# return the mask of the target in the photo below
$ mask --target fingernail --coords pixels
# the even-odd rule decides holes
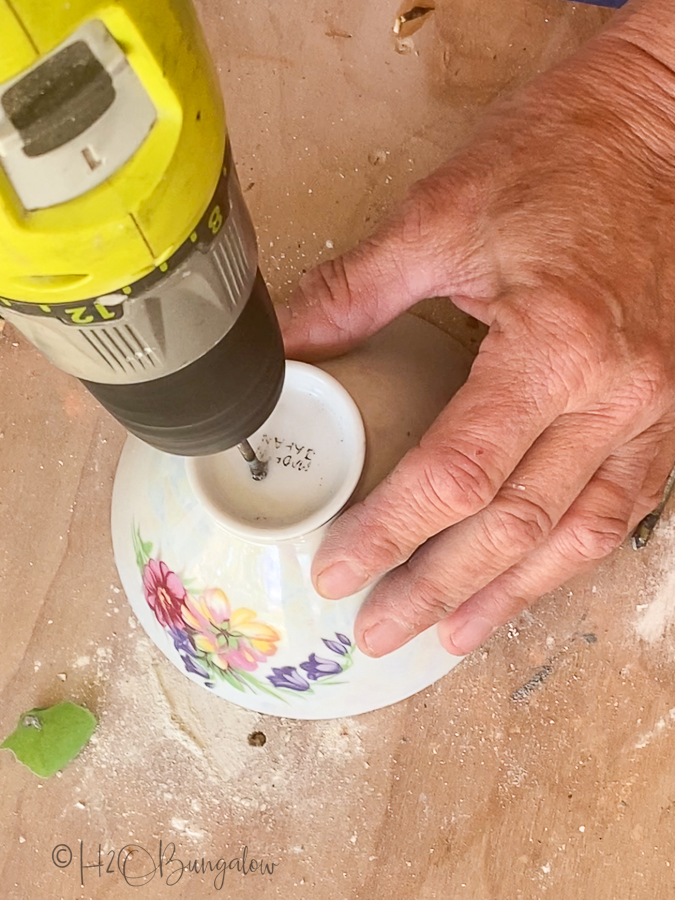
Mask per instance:
[[[363,636],[363,642],[368,653],[375,657],[379,657],[396,649],[408,641],[413,635],[411,628],[399,622],[392,620],[384,620],[366,630]]]
[[[341,599],[355,593],[365,586],[369,579],[366,573],[346,561],[341,561],[325,569],[316,577],[317,592],[327,599]]]
[[[448,637],[460,655],[465,655],[471,652],[481,645],[496,630],[491,622],[482,617],[473,617],[458,628],[457,631],[448,633]]]

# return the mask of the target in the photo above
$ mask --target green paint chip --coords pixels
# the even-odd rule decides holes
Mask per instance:
[[[96,719],[88,710],[70,702],[63,702],[46,709],[34,709],[22,715],[16,728],[0,746],[0,749],[10,749],[19,761],[40,777],[50,777],[63,768],[77,756],[89,741],[97,725]]]

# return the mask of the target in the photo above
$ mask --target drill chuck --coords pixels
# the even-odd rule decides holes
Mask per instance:
[[[260,427],[272,412],[280,396],[284,375],[283,346],[274,311],[263,279],[258,272],[249,296],[240,314],[230,329],[209,351],[186,367],[152,380],[126,384],[107,384],[83,381],[90,391],[129,431],[156,448],[171,453],[187,456],[206,455],[228,449],[244,441]]]

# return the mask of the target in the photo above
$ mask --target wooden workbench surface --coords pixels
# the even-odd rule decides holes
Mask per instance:
[[[675,894],[674,644],[675,602],[675,527],[665,522],[645,552],[622,548],[596,572],[547,597],[433,688],[395,707],[353,719],[314,723],[262,718],[221,701],[181,677],[145,639],[121,594],[111,554],[108,519],[112,481],[124,434],[73,379],[55,371],[7,326],[0,340],[0,737],[11,731],[22,711],[69,698],[92,709],[101,722],[92,744],[61,776],[42,781],[0,752],[0,897],[8,900],[210,898],[341,900],[345,898],[466,898],[470,900],[668,898]],[[399,8],[389,3],[204,0],[200,5],[220,67],[239,172],[258,229],[263,267],[277,298],[286,294],[300,270],[356,241],[413,179],[429,171],[462,138],[482,103],[572,50],[602,22],[605,13],[552,0],[442,0],[409,45],[396,46],[390,30]],[[174,842],[176,859],[229,860],[241,855],[276,864],[271,875],[227,871],[220,891],[214,873],[204,877],[189,871],[173,886],[165,869],[144,886],[128,886],[119,871],[106,872],[111,853],[133,842],[156,863],[159,841]],[[437,300],[425,311],[473,347],[477,331]],[[72,849],[73,861],[61,869],[51,859],[60,843]],[[100,844],[103,869],[87,868],[80,888],[80,840],[84,865],[95,865]],[[248,743],[254,731],[265,734],[264,746]]]

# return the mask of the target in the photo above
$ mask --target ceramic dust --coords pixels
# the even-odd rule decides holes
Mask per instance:
[[[639,604],[638,614],[635,624],[635,630],[642,640],[652,645],[661,644],[670,636],[675,625],[675,518],[670,521],[661,523],[652,538],[655,546],[649,550],[656,551],[654,562],[654,575],[649,578],[643,601]]]
[[[220,823],[260,818],[269,831],[279,817],[312,819],[322,808],[331,806],[330,798],[337,788],[343,801],[356,797],[362,785],[353,773],[356,764],[363,771],[362,726],[350,718],[306,723],[261,716],[213,696],[178,673],[146,638],[131,630],[122,655],[91,652],[92,683],[101,690],[99,728],[81,758],[82,776],[77,789],[77,800],[103,837],[136,836],[151,812],[159,836],[202,847],[221,831]],[[114,820],[108,814],[106,797],[121,795],[124,821]],[[250,745],[249,736],[258,731],[267,735],[264,747]],[[312,785],[311,796],[307,796],[307,784]]]

